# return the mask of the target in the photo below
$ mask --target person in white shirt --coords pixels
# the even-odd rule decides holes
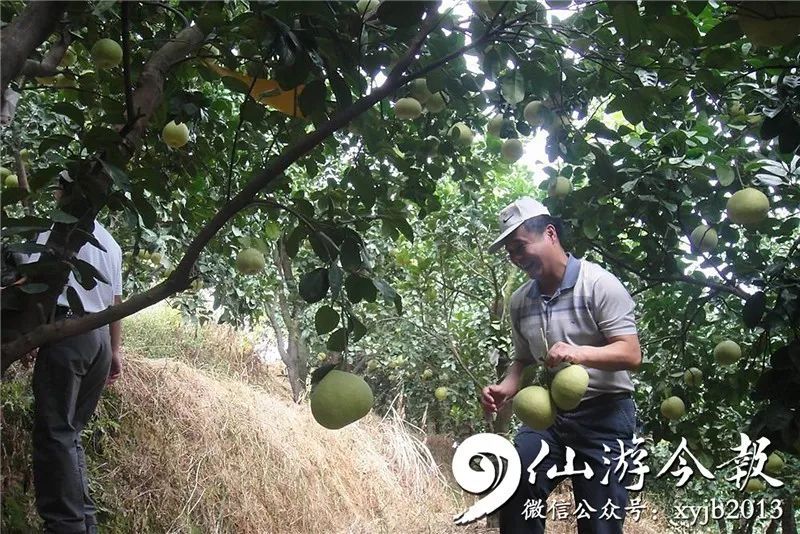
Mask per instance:
[[[39,347],[35,363],[33,381],[34,404],[33,465],[36,508],[44,523],[45,533],[97,533],[96,508],[89,494],[84,453],[81,443],[81,432],[94,412],[104,387],[120,378],[122,366],[120,354],[121,324],[116,322],[106,326]],[[96,313],[122,301],[122,250],[110,234],[99,222],[95,221],[93,235],[105,251],[88,242],[77,253],[76,258],[91,264],[109,283],[98,281],[92,289],[83,289],[72,273],[56,305],[55,320],[68,319],[74,316],[66,296],[67,286],[78,292],[85,313]],[[58,201],[72,182],[62,177],[59,182]],[[46,244],[50,231],[38,235],[37,242]],[[37,261],[39,254],[33,254],[20,263]]]

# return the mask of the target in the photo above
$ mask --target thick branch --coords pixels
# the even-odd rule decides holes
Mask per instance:
[[[746,300],[750,295],[740,288],[710,281],[699,280],[686,275],[680,274],[653,275],[641,270],[635,268],[601,247],[593,244],[592,248],[598,252],[606,259],[617,266],[635,274],[640,278],[652,282],[680,282],[703,287],[709,288],[713,290],[725,292]]]
[[[4,93],[10,82],[20,74],[28,58],[36,49],[53,31],[59,19],[67,6],[67,2],[46,1],[28,2],[24,10],[7,26],[0,30],[0,47],[2,54],[0,61],[0,94]]]

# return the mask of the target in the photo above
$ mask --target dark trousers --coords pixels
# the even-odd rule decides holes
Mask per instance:
[[[44,522],[45,532],[64,534],[96,532],[95,506],[89,495],[86,473],[86,465],[80,434],[95,410],[108,376],[111,362],[111,349],[108,326],[41,347],[36,358],[33,381],[34,402],[33,465],[36,507]]]
[[[564,475],[551,480],[546,473],[554,464],[559,472],[563,472],[567,463],[566,446],[571,447],[575,453],[573,469],[583,471],[587,463],[595,474],[588,480],[581,474],[572,476],[573,492],[576,506],[584,500],[588,506],[581,509],[589,514],[591,518],[580,518],[576,508],[566,508],[570,517],[578,517],[578,534],[621,534],[627,499],[626,485],[632,485],[630,476],[619,482],[620,472],[614,473],[620,453],[619,439],[627,451],[631,451],[636,418],[634,401],[628,398],[584,402],[573,411],[559,413],[554,424],[545,431],[537,431],[523,425],[516,437],[515,443],[522,465],[522,480],[515,494],[500,510],[500,534],[541,534],[545,532],[545,518],[548,514],[546,499]],[[529,482],[528,467],[533,463],[541,449],[543,440],[549,447],[549,454],[536,466],[536,480],[532,486]],[[610,513],[603,519],[602,512],[612,510],[621,519],[614,519]],[[538,514],[532,513],[536,503],[544,503]],[[610,468],[607,484],[601,482]],[[606,505],[609,499],[617,508]],[[604,458],[610,461],[607,465]]]

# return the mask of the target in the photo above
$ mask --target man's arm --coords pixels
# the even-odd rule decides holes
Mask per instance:
[[[546,364],[552,367],[564,362],[579,364],[592,368],[608,371],[617,371],[624,370],[637,371],[641,364],[642,357],[638,334],[616,336],[609,338],[607,345],[597,347],[593,346],[580,346],[559,342],[553,345],[548,353]]]
[[[120,377],[122,370],[122,364],[120,352],[121,340],[121,321],[115,321],[110,324],[110,334],[112,354],[112,360],[107,383],[111,384]],[[121,304],[122,300],[121,295],[115,295],[114,300],[114,304],[117,305]]]

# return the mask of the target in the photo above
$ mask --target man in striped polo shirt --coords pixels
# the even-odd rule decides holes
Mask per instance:
[[[634,302],[617,278],[598,265],[566,253],[561,243],[562,228],[559,220],[551,216],[545,206],[530,197],[522,197],[500,212],[501,233],[489,249],[493,252],[504,246],[511,262],[531,278],[511,296],[510,309],[515,355],[506,377],[498,384],[484,387],[480,401],[487,412],[495,412],[518,392],[523,369],[530,364],[542,364],[553,374],[570,363],[585,366],[589,376],[589,387],[577,409],[559,412],[553,425],[541,432],[523,425],[516,436],[515,443],[522,465],[522,479],[516,493],[500,510],[500,533],[544,533],[546,508],[534,514],[533,506],[543,503],[564,475],[548,478],[547,471],[554,466],[558,473],[564,473],[568,464],[566,446],[576,452],[573,463],[575,471],[583,471],[588,464],[594,476],[571,476],[576,506],[582,513],[578,514],[578,533],[621,533],[627,498],[627,481],[614,472],[622,445],[625,451],[631,451],[636,417],[632,393],[634,389],[629,373],[641,365],[641,353],[634,316]],[[528,469],[537,459],[535,483],[529,483]],[[545,442],[549,451],[544,459],[537,458]]]

